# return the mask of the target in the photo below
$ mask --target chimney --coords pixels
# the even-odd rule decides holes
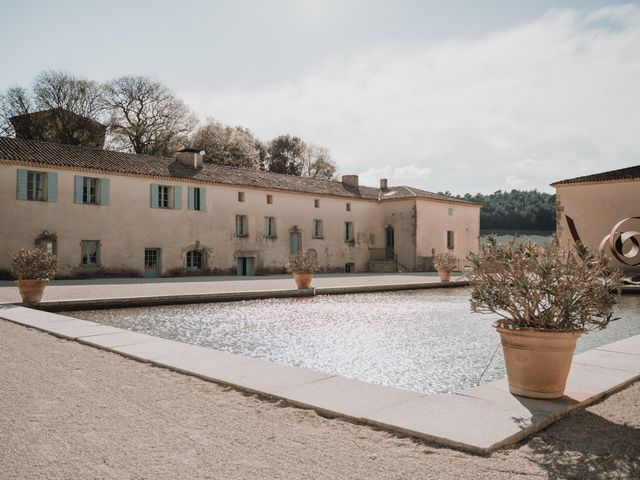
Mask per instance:
[[[186,148],[177,152],[175,157],[177,161],[184,165],[188,167],[199,169],[202,168],[205,151],[203,150],[190,148]]]
[[[388,182],[386,178],[382,178],[384,179],[380,179],[380,189],[383,190],[387,190],[388,188]]]
[[[359,180],[358,175],[343,175],[342,178],[342,184],[346,186],[357,187],[355,188],[359,187]]]

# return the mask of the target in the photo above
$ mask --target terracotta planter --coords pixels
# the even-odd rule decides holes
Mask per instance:
[[[581,335],[582,331],[557,331],[532,329],[516,330],[505,328],[506,323],[499,323],[495,326],[501,337],[510,393],[517,395],[530,398],[549,399],[559,398],[563,396],[568,375],[570,370],[577,339]]]
[[[23,302],[29,304],[35,304],[40,302],[42,298],[44,290],[49,281],[48,279],[24,279],[15,281],[19,289]]]
[[[312,282],[313,273],[309,272],[294,272],[293,275],[298,289],[306,289],[310,288],[311,280]]]
[[[451,275],[451,271],[446,270],[442,269],[437,269],[439,276],[441,282],[449,282],[450,280]]]

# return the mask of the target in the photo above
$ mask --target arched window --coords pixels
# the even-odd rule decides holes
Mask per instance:
[[[192,270],[203,270],[203,255],[202,251],[196,250],[192,250],[186,253],[186,265],[187,269]]]

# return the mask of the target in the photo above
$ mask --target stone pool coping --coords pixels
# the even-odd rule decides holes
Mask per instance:
[[[5,306],[0,309],[0,318],[71,340],[120,354],[144,362],[272,398],[281,399],[295,406],[312,409],[320,413],[374,426],[476,454],[488,454],[500,448],[513,444],[542,429],[573,411],[596,402],[640,378],[640,335],[602,346],[575,356],[564,397],[558,400],[536,400],[510,395],[505,379],[491,382],[453,394],[426,395],[416,392],[378,385],[302,368],[294,367],[143,334],[38,310],[17,306]]]
[[[142,307],[169,305],[222,302],[252,300],[274,298],[287,298],[310,297],[318,295],[335,295],[423,289],[468,287],[469,281],[456,279],[448,282],[435,281],[393,284],[358,285],[315,287],[307,289],[273,289],[187,294],[115,297],[70,299],[43,301],[36,305],[27,305],[31,308],[53,312],[83,310]],[[14,305],[5,303],[0,305]]]

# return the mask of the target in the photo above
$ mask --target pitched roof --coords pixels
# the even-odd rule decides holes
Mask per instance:
[[[403,186],[390,188],[384,191],[377,188],[364,186],[352,187],[339,182],[231,167],[205,163],[201,169],[189,167],[172,158],[88,148],[79,146],[26,140],[0,136],[0,160],[54,167],[71,168],[137,176],[161,177],[171,179],[193,180],[208,183],[298,192],[303,193],[375,200],[419,198],[423,198],[475,205],[474,203],[443,195]]]
[[[634,166],[616,170],[609,171],[583,176],[563,180],[552,183],[551,186],[580,183],[602,182],[640,179],[640,165]]]

